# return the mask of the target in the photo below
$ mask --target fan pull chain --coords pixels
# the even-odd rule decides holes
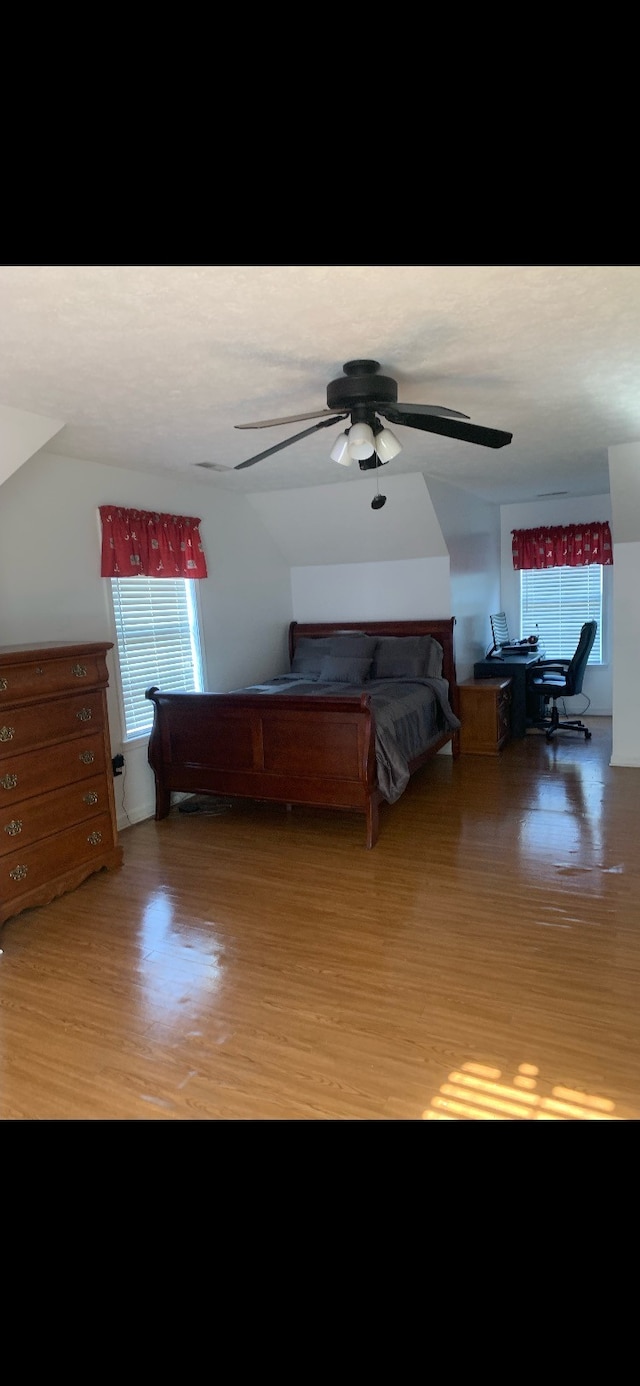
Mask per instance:
[[[371,508],[376,510],[382,508],[386,502],[386,497],[380,494],[379,487],[379,468],[380,464],[376,455],[375,474],[376,472],[376,494],[371,503]]]

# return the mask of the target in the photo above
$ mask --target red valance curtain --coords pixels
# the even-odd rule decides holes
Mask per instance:
[[[589,523],[516,530],[512,530],[512,545],[513,567],[517,570],[540,569],[565,566],[610,565],[614,562],[610,527],[608,522]]]
[[[199,531],[200,519],[196,518],[110,506],[101,506],[102,540],[101,576],[106,577],[119,577],[141,575],[158,578],[176,578],[201,579],[207,577],[207,567]]]

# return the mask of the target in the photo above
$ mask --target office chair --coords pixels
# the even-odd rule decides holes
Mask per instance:
[[[527,680],[528,691],[544,700],[545,707],[552,702],[551,713],[534,721],[533,725],[545,730],[548,742],[557,730],[575,730],[583,732],[586,740],[591,738],[592,732],[578,719],[560,719],[557,704],[557,699],[573,696],[581,692],[587,661],[593,645],[598,623],[593,619],[583,624],[576,650],[570,660],[541,660],[528,671]]]

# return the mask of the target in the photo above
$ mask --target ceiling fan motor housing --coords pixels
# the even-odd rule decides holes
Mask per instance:
[[[344,376],[330,382],[327,388],[327,406],[331,409],[350,411],[360,405],[373,407],[377,404],[397,402],[398,392],[397,382],[391,378],[379,374],[379,362],[366,360],[357,360],[346,363],[343,367]]]
[[[317,412],[307,412],[280,419],[271,419],[235,427],[260,428],[313,419],[321,420],[312,426],[240,463],[236,469],[247,467],[316,432],[337,422],[336,415],[343,421],[350,415],[352,428],[364,424],[371,430],[371,436],[364,434],[370,456],[358,459],[361,470],[372,469],[390,460],[379,456],[375,447],[375,438],[381,433],[380,448],[383,453],[389,451],[390,443],[378,414],[392,423],[497,449],[510,443],[513,435],[509,432],[471,424],[467,415],[451,409],[433,405],[399,403],[397,381],[380,373],[380,363],[374,360],[360,359],[345,362],[341,377],[329,383],[326,394],[328,409]],[[364,443],[361,439],[355,448],[352,439],[348,450],[353,453],[362,452]],[[398,449],[397,440],[393,439],[392,456]]]

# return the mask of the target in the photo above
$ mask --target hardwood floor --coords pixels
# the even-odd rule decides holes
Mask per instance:
[[[162,822],[146,821],[121,832],[124,867],[92,876],[73,893],[8,920],[0,935],[0,1119],[243,1120],[639,1119],[640,1108],[640,770],[610,767],[611,720],[591,717],[592,741],[568,733],[549,744],[538,733],[508,744],[500,756],[439,756],[417,775],[397,805],[382,807],[378,845],[367,852],[360,815],[242,804],[218,816],[172,814]]]

